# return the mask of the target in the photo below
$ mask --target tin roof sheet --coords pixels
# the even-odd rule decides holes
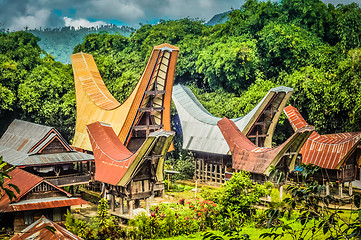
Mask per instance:
[[[18,152],[27,153],[54,128],[42,125],[15,119],[9,126],[6,131],[3,135],[0,140],[0,146],[6,147],[14,150]]]
[[[81,238],[62,227],[56,223],[49,220],[44,216],[42,216],[42,217],[30,225],[19,233],[10,239],[13,240],[23,240],[36,239],[59,240],[82,240],[82,238]],[[56,231],[50,231],[48,227],[52,227],[51,228]]]
[[[16,191],[14,191],[16,198],[11,203],[8,196],[4,194],[4,191],[0,191],[3,196],[0,200],[0,212],[7,212],[20,211],[49,208],[67,206],[85,204],[88,202],[78,198],[71,198],[71,194],[68,193],[62,189],[48,182],[41,177],[35,175],[18,168],[16,168],[10,172],[9,175],[12,179],[5,178],[4,182],[4,186],[8,187],[9,183],[16,185],[20,191],[19,195]],[[44,182],[52,187],[58,191],[63,193],[64,197],[57,197],[49,198],[35,199],[23,200],[22,198],[31,191],[31,190],[42,182]]]
[[[7,212],[24,211],[41,209],[56,208],[72,206],[77,205],[88,204],[88,202],[80,198],[72,197],[51,197],[53,198],[48,198],[34,199],[26,200],[15,203],[9,204],[6,211]]]
[[[173,88],[173,93],[172,98],[177,110],[180,119],[183,136],[183,149],[220,154],[226,154],[229,152],[229,148],[221,132],[217,126],[217,123],[221,118],[216,117],[209,113],[198,100],[188,87],[180,85],[175,85]],[[275,102],[275,96],[279,96],[276,108],[281,110],[294,89],[281,86],[270,90],[265,96],[246,116],[234,119],[232,119],[240,130],[247,134],[248,132],[266,107],[273,102]],[[278,115],[274,120],[270,128],[274,128],[278,120]],[[274,134],[272,129],[270,135]],[[273,136],[269,136],[270,140]]]
[[[0,140],[0,155],[3,156],[5,161],[14,166],[22,166],[37,165],[59,163],[63,163],[81,161],[90,160],[94,159],[92,155],[75,151],[70,146],[55,128],[37,124],[15,119],[10,125]],[[48,154],[43,154],[42,151],[45,147],[55,139],[59,140],[67,152],[63,152]]]
[[[162,130],[149,134],[145,142],[137,152],[133,154],[123,145],[113,130],[111,126],[107,124],[103,124],[98,122],[87,125],[87,129],[92,146],[96,165],[95,176],[95,180],[115,185],[123,185],[134,171],[144,162],[146,156],[153,150],[153,154],[158,155],[165,155],[171,143],[166,139],[173,138],[174,134],[173,132],[162,131]],[[158,149],[159,145],[156,143],[161,143],[160,149]],[[161,167],[163,172],[163,164]]]
[[[295,152],[292,162],[296,159],[298,152],[301,148],[314,129],[311,125],[297,130],[292,136],[279,146],[275,148],[271,148],[259,147],[252,143],[238,128],[233,121],[226,118],[224,118],[217,123],[228,144],[232,153],[232,163],[234,169],[245,170],[253,173],[264,174],[268,174],[271,165],[276,166],[287,151]]]
[[[339,133],[333,134],[321,135],[316,132],[314,132],[308,139],[301,150],[302,158],[302,162],[306,164],[314,164],[327,169],[338,169],[348,158],[353,152],[356,148],[361,142],[361,132],[347,133]],[[294,130],[296,130],[300,127],[309,125],[307,123],[296,108],[290,105],[285,108],[284,111],[288,118]]]

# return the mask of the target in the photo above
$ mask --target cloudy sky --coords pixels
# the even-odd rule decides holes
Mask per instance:
[[[155,23],[162,19],[177,19],[187,17],[195,18],[196,17],[207,21],[215,14],[230,10],[232,8],[238,9],[244,2],[244,0],[0,0],[0,25],[11,30],[23,30],[26,26],[29,28],[71,26],[77,27],[82,26],[87,27],[109,23],[113,23],[117,25],[126,25],[135,27],[139,27],[138,23]],[[346,4],[355,2],[361,5],[361,0],[322,0],[326,3],[336,4],[341,3]]]

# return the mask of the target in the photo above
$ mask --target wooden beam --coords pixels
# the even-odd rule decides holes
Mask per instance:
[[[163,124],[159,124],[161,125],[140,125],[131,127],[134,128],[132,129],[137,131],[140,130],[145,130],[150,129],[157,130],[162,128],[163,126]]]
[[[167,92],[164,90],[152,90],[150,91],[145,91],[145,94],[148,95],[158,96],[159,95],[165,94]]]
[[[144,112],[148,112],[161,111],[165,109],[164,107],[146,107],[142,108],[139,108],[139,111]]]
[[[246,137],[251,138],[263,137],[267,137],[269,135],[267,134],[261,134],[257,135],[249,135]]]

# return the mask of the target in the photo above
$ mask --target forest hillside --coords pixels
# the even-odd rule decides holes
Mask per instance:
[[[309,123],[315,125],[318,132],[327,133],[361,130],[361,9],[357,4],[341,5],[325,5],[321,0],[282,0],[278,2],[247,0],[242,7],[229,13],[229,20],[224,23],[208,26],[197,20],[189,19],[162,21],[155,25],[144,25],[128,37],[119,34],[97,33],[87,35],[82,43],[75,47],[74,52],[82,51],[93,54],[101,74],[108,88],[119,101],[124,101],[131,92],[140,76],[153,46],[166,42],[180,47],[180,53],[177,65],[175,82],[189,85],[207,109],[213,114],[230,118],[241,116],[249,111],[264,95],[270,88],[281,85],[294,88],[294,93],[290,101],[301,113]],[[39,38],[28,32],[0,33],[0,117],[2,131],[14,117],[54,126],[59,129],[68,139],[72,139],[75,123],[75,95],[71,66],[55,61],[51,55],[44,55],[38,44]],[[284,137],[283,124],[281,120],[276,141]]]

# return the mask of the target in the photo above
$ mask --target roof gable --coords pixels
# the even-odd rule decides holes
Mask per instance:
[[[301,150],[302,158],[302,162],[306,164],[314,164],[327,169],[339,169],[344,162],[349,158],[356,149],[357,145],[361,144],[361,132],[353,133],[340,133],[321,135],[315,131],[307,140]],[[285,108],[284,111],[290,123],[295,131],[300,127],[305,126],[309,126],[305,120],[296,108],[290,105]]]
[[[17,202],[21,201],[22,198],[32,190],[41,184],[47,185],[55,189],[60,192],[61,192],[65,195],[70,197],[71,195],[62,189],[44,180],[43,178],[36,175],[30,173],[19,168],[16,168],[10,172],[9,175],[11,179],[7,178],[5,179],[4,184],[6,186],[10,183],[15,185],[19,188],[20,192],[19,194],[14,191],[16,198],[13,202]],[[0,207],[1,207],[10,203],[10,200],[7,195],[4,195],[2,199],[0,201]]]
[[[157,164],[156,174],[159,181],[164,177],[162,176],[164,157],[170,145],[174,135],[174,132],[162,131],[152,132],[137,152],[133,154],[123,145],[110,125],[98,122],[90,124],[86,126],[92,146],[96,165],[95,178],[98,181],[104,182],[113,185],[117,185],[124,186],[128,183],[130,179],[143,163],[148,156],[161,156]]]
[[[10,239],[13,240],[38,239],[44,239],[53,240],[57,239],[61,240],[64,239],[68,239],[81,240],[82,239],[59,225],[49,220],[44,216],[42,216],[42,217],[30,225],[12,238]],[[56,231],[53,231],[55,232],[49,230],[49,228]]]

